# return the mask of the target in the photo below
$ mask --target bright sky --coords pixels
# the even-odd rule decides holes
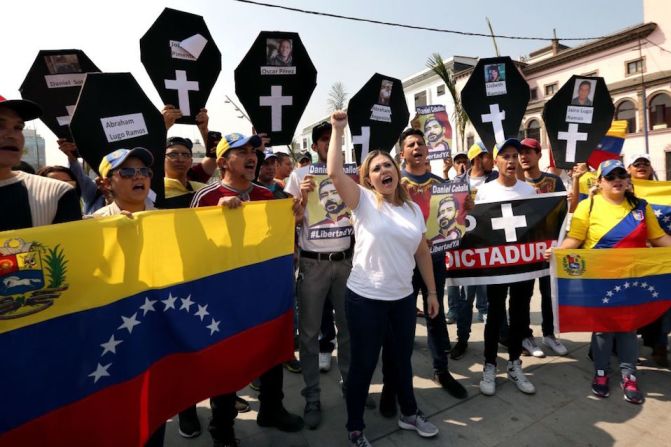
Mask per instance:
[[[162,108],[160,99],[140,61],[139,40],[166,6],[203,16],[222,54],[222,70],[208,103],[211,130],[249,133],[252,127],[224,102],[226,94],[234,98],[233,72],[261,30],[298,32],[318,71],[318,84],[297,131],[326,115],[329,87],[340,80],[351,97],[376,72],[403,79],[424,69],[427,58],[437,51],[446,59],[453,55],[487,57],[495,56],[491,39],[414,30],[314,16],[240,3],[232,0],[170,0],[165,2],[129,0],[116,0],[112,2],[19,0],[2,2],[3,63],[0,68],[0,95],[10,98],[19,98],[18,89],[39,50],[76,48],[84,51],[103,72],[131,72],[157,107]],[[496,34],[552,37],[553,27],[559,37],[602,36],[642,22],[642,0],[564,0],[560,2],[531,0],[473,0],[465,1],[425,0],[421,2],[402,0],[341,0],[334,2],[303,0],[265,0],[271,3],[338,14],[431,27],[488,33],[485,16],[489,17]],[[547,42],[497,39],[500,53],[515,59],[547,44]],[[37,130],[47,141],[47,160],[49,164],[64,164],[66,159],[57,149],[54,136],[41,122],[36,121]],[[176,126],[170,133],[197,139],[196,126]],[[562,42],[572,47],[580,42]]]

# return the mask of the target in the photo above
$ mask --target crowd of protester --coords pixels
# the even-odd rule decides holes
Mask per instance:
[[[464,203],[468,210],[480,201],[513,199],[567,190],[560,176],[540,170],[541,146],[535,139],[509,139],[491,150],[480,142],[444,161],[443,177],[435,176],[427,165],[428,149],[422,131],[411,128],[401,134],[398,146],[401,166],[385,151],[373,151],[361,162],[358,184],[344,172],[340,144],[348,118],[345,112],[338,112],[312,130],[312,149],[344,203],[351,209],[354,236],[336,239],[309,239],[307,225],[307,196],[317,188],[309,169],[313,157],[304,152],[294,160],[288,153],[273,151],[265,134],[246,136],[236,133],[226,135],[210,130],[207,110],[201,109],[195,120],[206,149],[206,158],[194,164],[192,140],[177,136],[167,138],[164,164],[165,208],[220,206],[234,209],[249,201],[292,198],[296,224],[296,341],[299,357],[284,364],[289,371],[303,375],[305,407],[302,417],[288,412],[283,405],[283,366],[275,365],[254,382],[259,394],[258,424],[289,432],[320,427],[322,419],[320,373],[331,369],[332,353],[337,345],[337,362],[347,414],[348,443],[357,447],[371,446],[364,433],[364,408],[376,408],[376,403],[368,394],[372,375],[382,352],[383,388],[378,407],[384,417],[398,417],[399,427],[429,438],[439,431],[420,411],[414,398],[412,360],[417,314],[425,317],[435,382],[454,398],[465,399],[467,391],[449,372],[447,359],[458,360],[465,356],[472,327],[473,305],[477,305],[479,320],[484,322],[484,363],[480,391],[487,396],[495,394],[499,343],[508,349],[507,375],[522,393],[533,394],[536,389],[522,370],[521,355],[546,356],[530,328],[529,307],[536,281],[530,280],[501,285],[448,286],[444,256],[431,256],[425,236],[428,211],[419,207],[415,197],[430,186],[449,179],[468,182],[472,195]],[[155,159],[148,149],[137,147],[110,151],[97,167],[97,179],[86,175],[74,143],[60,138],[58,148],[67,156],[68,166],[45,166],[36,172],[21,159],[24,145],[23,124],[40,116],[40,107],[31,101],[0,99],[0,207],[13,211],[0,217],[0,232],[83,219],[132,214],[156,209],[149,197]],[[661,229],[648,204],[636,196],[629,179],[656,179],[646,154],[629,157],[625,163],[613,160],[602,163],[596,173],[597,185],[588,199],[579,203],[578,178],[588,170],[583,164],[566,173],[572,178],[568,192],[569,210],[574,212],[571,228],[560,247],[596,249],[603,232],[635,210],[643,211],[648,233],[635,240],[638,247],[671,245],[671,237]],[[599,397],[608,397],[611,353],[616,344],[624,398],[631,403],[644,402],[636,378],[637,333],[593,333],[591,349],[595,372],[591,390]],[[250,411],[250,404],[233,393],[211,397],[212,416],[208,427],[215,446],[237,446],[233,420],[239,412]],[[549,276],[537,280],[541,296],[542,344],[552,354],[565,355],[569,352],[555,334]],[[641,331],[656,363],[668,368],[667,348],[671,317],[669,312]],[[190,438],[202,433],[195,405],[179,413],[179,435]],[[167,104],[162,110],[167,130],[182,116],[179,109]],[[163,445],[164,430],[162,426],[146,445]],[[457,323],[457,343],[452,347],[446,325]],[[423,309],[415,309],[421,293]]]

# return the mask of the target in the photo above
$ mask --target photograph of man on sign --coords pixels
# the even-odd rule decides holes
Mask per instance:
[[[593,86],[596,82],[595,80],[577,79],[575,85],[573,98],[570,105],[589,106],[593,106],[594,91]]]
[[[267,65],[274,66],[281,66],[286,67],[293,66],[293,43],[291,39],[267,39]]]

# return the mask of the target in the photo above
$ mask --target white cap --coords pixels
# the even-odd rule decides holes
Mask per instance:
[[[644,159],[648,161],[649,162],[651,162],[650,155],[648,154],[643,153],[639,154],[632,154],[625,157],[625,165],[627,168],[633,164],[636,161],[640,159]]]

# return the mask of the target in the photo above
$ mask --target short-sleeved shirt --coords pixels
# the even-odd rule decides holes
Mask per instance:
[[[27,228],[78,220],[82,218],[80,203],[75,189],[67,183],[57,180],[17,171],[14,176],[0,181],[0,231]]]
[[[536,192],[534,188],[523,181],[517,180],[513,186],[509,187],[502,184],[498,181],[491,181],[484,184],[478,189],[475,199],[476,202],[509,200],[523,198],[534,196]]]
[[[626,217],[633,208],[626,199],[619,204],[614,204],[608,201],[600,194],[595,194],[592,201],[588,200],[581,201],[574,212],[568,237],[584,241],[582,247],[588,249],[594,247],[601,239],[605,235]],[[647,229],[647,240],[653,240],[665,235],[652,209],[648,203],[645,207],[645,222]]]
[[[255,184],[251,184],[250,188],[244,191],[234,189],[219,182],[207,186],[198,191],[192,200],[191,207],[197,207],[214,206],[218,205],[219,199],[225,197],[237,196],[243,201],[273,200],[275,198],[270,190],[264,187]]]
[[[425,222],[420,209],[415,203],[396,206],[384,201],[379,204],[375,193],[359,185],[359,203],[356,209],[352,210],[352,219],[356,241],[352,264],[352,270],[347,282],[347,287],[357,294],[366,298],[387,301],[391,301],[405,298],[413,292],[412,277],[415,264],[415,254],[426,230]]]
[[[560,177],[556,175],[550,173],[542,172],[538,178],[530,179],[529,178],[525,179],[527,184],[528,184],[534,188],[538,194],[558,192],[566,191],[565,185]]]
[[[309,214],[307,206],[304,211],[304,220],[297,238],[298,245],[302,250],[314,252],[324,253],[345,251],[351,247],[351,238],[347,237],[328,239],[309,239],[309,227],[304,223],[309,222]],[[301,197],[300,185],[309,171],[310,166],[304,166],[293,171],[287,181],[284,191],[294,197]]]

